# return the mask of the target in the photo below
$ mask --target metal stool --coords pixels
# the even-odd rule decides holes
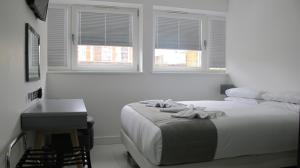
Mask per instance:
[[[93,127],[95,122],[93,118],[94,117],[88,116],[87,117],[87,128],[85,129],[80,129],[78,130],[78,134],[79,142],[81,146],[85,146],[86,149],[91,150],[93,148],[94,142],[94,129]]]
[[[16,166],[16,168],[61,168],[65,166],[72,165],[79,165],[88,166],[88,168],[92,168],[90,159],[90,155],[89,150],[88,150],[84,147],[75,147],[71,146],[66,152],[62,147],[61,149],[57,148],[59,146],[55,144],[53,145],[57,147],[44,147],[40,149],[32,149],[27,147],[26,137],[26,133],[22,133],[10,143],[7,154],[6,155],[6,168],[12,168],[11,165],[11,156],[13,147],[16,145],[19,140],[23,139],[23,144],[25,152],[24,153],[22,157]]]

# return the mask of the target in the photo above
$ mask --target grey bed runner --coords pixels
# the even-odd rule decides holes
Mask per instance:
[[[160,128],[162,136],[162,151],[160,165],[167,165],[187,163],[202,162],[209,161],[213,160],[215,153],[217,145],[217,131],[215,126],[211,120],[195,119],[173,118],[170,113],[160,112],[158,108],[151,107],[147,107],[143,104],[137,103],[130,103],[129,106]]]

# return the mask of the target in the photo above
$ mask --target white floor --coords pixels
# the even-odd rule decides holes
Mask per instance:
[[[127,160],[127,156],[126,151],[123,145],[119,144],[114,144],[116,145],[108,145],[94,146],[94,147],[91,152],[91,156],[92,166],[94,168],[132,168],[128,162]]]
[[[131,165],[127,159],[127,152],[125,148],[122,144],[115,144],[113,145],[106,145],[94,146],[94,147],[91,152],[91,156],[92,166],[94,168],[137,168]],[[232,162],[228,165],[233,165],[234,168],[235,166],[236,160]],[[270,168],[267,163],[264,167],[269,168]],[[243,157],[241,160],[237,162],[243,162],[243,161]],[[256,159],[260,159],[259,155]],[[294,155],[291,155],[292,159]],[[248,168],[250,167],[248,166],[244,166]],[[204,166],[207,167],[211,167],[209,166]],[[248,163],[246,162],[244,162],[244,163]],[[262,162],[263,164],[263,159]],[[220,163],[222,162],[221,160]]]

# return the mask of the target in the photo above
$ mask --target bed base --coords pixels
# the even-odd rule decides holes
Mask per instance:
[[[207,162],[188,164],[177,165],[165,166],[160,166],[154,165],[147,160],[137,148],[134,143],[125,132],[121,129],[121,139],[125,147],[128,151],[136,163],[142,168],[255,168],[279,168],[293,166],[297,164],[297,152],[295,151],[276,153],[272,154],[256,155],[239,157],[224,159],[220,159]]]

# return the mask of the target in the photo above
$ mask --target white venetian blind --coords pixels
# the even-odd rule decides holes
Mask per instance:
[[[87,12],[79,12],[79,22],[78,45],[91,45],[114,46],[132,46],[132,25],[133,19],[132,15],[128,14],[105,13]]]
[[[201,50],[201,45],[200,41],[201,37],[201,20],[199,19],[191,19],[179,18],[173,17],[157,16],[156,19],[156,40],[155,47],[158,49],[168,49],[191,50]]]
[[[48,13],[48,66],[53,67],[66,67],[68,63],[67,62],[67,42],[68,38],[67,33],[67,9],[65,8],[49,8]]]
[[[226,41],[225,32],[225,20],[215,19],[209,19],[208,24],[209,37],[208,38],[208,43],[207,50],[208,48],[209,67],[212,68],[224,68],[226,67],[225,56],[225,39]]]

